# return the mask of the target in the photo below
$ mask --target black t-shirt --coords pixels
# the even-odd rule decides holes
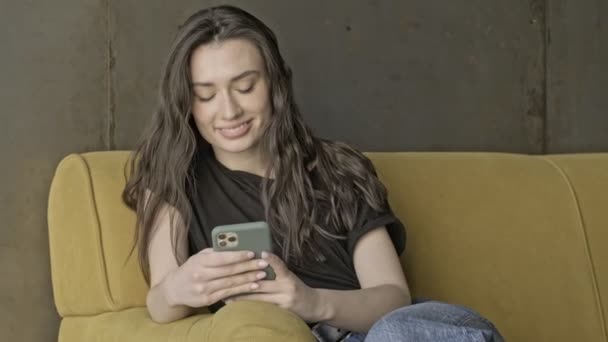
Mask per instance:
[[[190,256],[205,248],[211,247],[211,232],[214,226],[259,221],[265,221],[264,210],[261,198],[262,177],[242,171],[229,170],[217,160],[210,149],[198,152],[192,165],[196,189],[195,194],[188,190],[193,213],[189,231]],[[387,202],[381,211],[374,210],[365,203],[361,203],[356,225],[348,234],[346,239],[324,240],[323,253],[325,260],[299,265],[288,264],[288,268],[310,287],[344,290],[360,289],[360,285],[354,268],[353,254],[356,243],[365,234],[373,229],[385,226],[399,255],[404,251],[406,237],[404,226],[395,216]],[[278,257],[283,253],[275,247],[273,251]]]

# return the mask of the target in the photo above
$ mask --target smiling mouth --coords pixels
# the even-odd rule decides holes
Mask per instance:
[[[240,125],[227,128],[217,128],[217,131],[224,137],[229,139],[233,139],[238,138],[246,134],[249,130],[251,126],[252,120],[247,120],[249,121],[244,122]]]
[[[243,127],[251,122],[251,120],[248,120],[237,126],[235,126],[227,128],[216,128],[221,131],[226,131],[230,132],[231,131],[235,131],[239,129],[243,128]]]

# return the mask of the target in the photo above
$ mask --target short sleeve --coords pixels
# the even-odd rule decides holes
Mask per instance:
[[[392,241],[398,256],[404,252],[406,241],[406,232],[404,224],[395,216],[387,201],[379,210],[372,209],[366,202],[361,206],[356,224],[353,230],[348,234],[347,243],[348,253],[352,258],[355,247],[360,238],[370,231],[381,227],[385,227]]]

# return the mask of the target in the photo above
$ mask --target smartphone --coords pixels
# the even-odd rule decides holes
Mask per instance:
[[[255,252],[255,258],[261,258],[262,251],[272,252],[272,241],[269,227],[266,222],[250,222],[240,224],[224,225],[215,227],[212,231],[212,243],[214,251],[239,251],[244,250]],[[266,272],[265,280],[275,280],[275,273],[269,265],[264,271]]]

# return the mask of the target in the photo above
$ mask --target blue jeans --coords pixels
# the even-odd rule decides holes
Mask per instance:
[[[396,342],[400,341],[433,342],[504,342],[504,340],[493,324],[474,311],[465,307],[433,301],[429,301],[404,307],[391,312],[383,317],[373,325],[367,334],[355,333],[351,334],[344,342]]]

